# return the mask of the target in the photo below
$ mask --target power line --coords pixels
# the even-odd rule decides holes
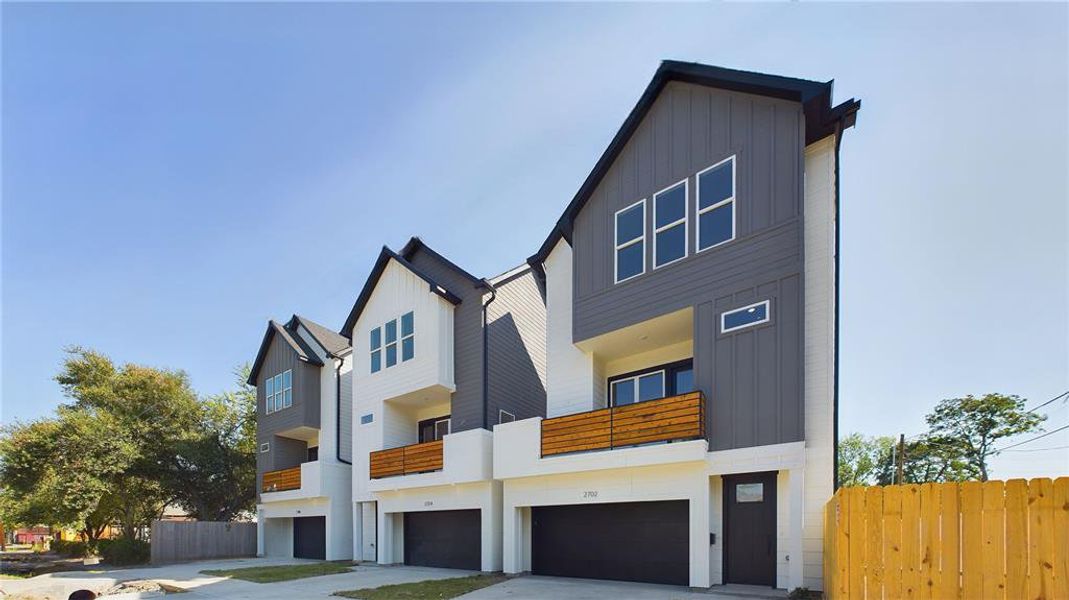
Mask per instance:
[[[1025,444],[1046,437],[1063,430],[1069,429],[1069,424],[1066,425],[1045,433],[1023,441],[995,450],[995,452],[999,452]]]
[[[1065,449],[1069,449],[1069,445],[1065,446],[1060,446],[1044,448],[1034,449],[1027,449],[1007,450],[1010,452],[1035,452],[1056,450]]]
[[[1069,389],[1057,396],[1027,411],[1028,412],[1034,412],[1039,409],[1044,407],[1054,402],[1063,397],[1069,396]]]

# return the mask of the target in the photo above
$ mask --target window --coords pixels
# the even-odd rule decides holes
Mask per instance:
[[[450,415],[446,415],[439,417],[425,420],[418,422],[418,443],[424,443],[439,440],[450,433],[451,425]]]
[[[411,360],[414,356],[414,316],[413,312],[409,312],[401,317],[401,347],[402,361]]]
[[[735,157],[732,156],[698,173],[697,178],[697,251],[705,250],[733,240],[735,236]]]
[[[614,260],[615,282],[619,283],[645,273],[645,199],[615,213],[615,256]]]
[[[271,413],[292,406],[292,370],[287,370],[282,373],[266,378],[265,383],[265,413]]]
[[[635,403],[683,394],[694,391],[693,359],[686,359],[680,361],[651,367],[641,370],[619,375],[609,378],[610,406],[622,406]]]
[[[404,362],[414,358],[414,313],[410,311],[397,319],[390,320],[381,327],[377,327],[370,332],[370,367],[371,373],[375,373],[385,368],[395,366],[399,361]]]
[[[721,314],[721,333],[727,333],[762,323],[768,322],[770,319],[769,315],[770,301],[766,300],[761,302],[730,311]]]
[[[688,181],[684,180],[654,195],[654,216],[653,267],[658,268],[687,257],[687,207]]]
[[[369,424],[373,422],[373,414],[366,414],[361,416],[360,421],[361,424]]]
[[[313,462],[318,461],[318,457],[319,447],[318,446],[312,447],[307,448],[307,462]]]
[[[381,331],[381,327],[373,329],[370,333],[370,348],[371,352],[370,361],[370,367],[371,373],[375,373],[381,370],[382,366],[381,348],[382,342]]]
[[[746,483],[744,484],[736,484],[736,503],[746,503],[763,502],[763,483]]]
[[[260,451],[261,453],[265,453],[269,452],[270,447],[270,443],[262,443],[260,446]]]
[[[509,423],[515,421],[516,419],[515,415],[511,413],[504,410],[499,410],[499,423]]]
[[[617,380],[612,383],[612,392],[613,406],[620,406],[665,397],[665,372],[661,370],[656,372]]]

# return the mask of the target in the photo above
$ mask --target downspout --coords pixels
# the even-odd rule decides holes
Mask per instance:
[[[341,431],[341,411],[342,405],[341,382],[341,369],[344,364],[344,359],[337,355],[328,352],[329,357],[338,361],[336,365],[336,433],[335,443],[336,457],[338,461],[345,464],[352,465],[351,461],[343,459],[341,455],[340,441]]]
[[[483,279],[481,283],[490,293],[490,297],[486,302],[482,304],[482,402],[482,428],[489,430],[489,420],[488,416],[489,402],[489,377],[488,326],[488,307],[496,298],[496,289],[487,279]]]

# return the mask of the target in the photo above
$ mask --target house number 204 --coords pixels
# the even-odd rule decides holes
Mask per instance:
[[[597,491],[583,491],[582,496],[584,498],[595,498],[599,495]]]

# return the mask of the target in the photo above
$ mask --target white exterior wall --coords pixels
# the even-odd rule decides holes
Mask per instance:
[[[352,500],[357,503],[375,500],[369,489],[369,454],[373,451],[415,443],[418,435],[410,409],[385,400],[422,392],[445,399],[455,389],[453,369],[453,305],[429,290],[428,283],[392,259],[385,269],[352,331],[352,371],[354,427],[352,432],[353,466]],[[370,331],[409,311],[414,312],[415,352],[412,360],[397,363],[376,373],[370,373]],[[362,423],[362,417],[370,415],[371,423]]]
[[[802,498],[805,506],[803,523],[803,586],[822,591],[823,531],[823,508],[834,492],[834,441],[835,323],[835,203],[836,137],[832,135],[805,148],[804,231],[804,279],[805,283],[804,330],[804,367],[806,475]]]
[[[547,416],[551,417],[594,410],[594,398],[604,398],[602,379],[593,356],[580,350],[572,342],[572,301],[573,297],[572,270],[572,248],[562,239],[557,244],[544,262],[546,278],[547,356]]]

